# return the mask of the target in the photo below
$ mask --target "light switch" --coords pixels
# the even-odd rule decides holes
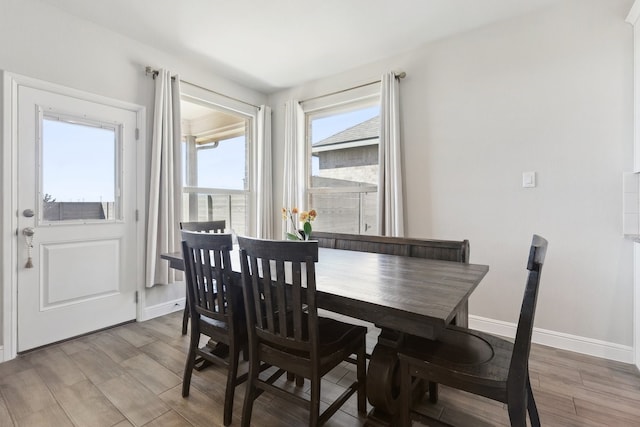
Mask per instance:
[[[525,188],[531,188],[536,186],[536,173],[532,171],[530,172],[523,172],[522,177],[522,186]]]

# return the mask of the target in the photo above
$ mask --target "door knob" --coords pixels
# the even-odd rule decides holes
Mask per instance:
[[[23,212],[23,216],[29,218],[34,216],[35,214],[33,210],[31,209],[25,209]]]
[[[32,237],[35,233],[35,231],[33,227],[27,227],[23,229],[23,235],[27,237]]]

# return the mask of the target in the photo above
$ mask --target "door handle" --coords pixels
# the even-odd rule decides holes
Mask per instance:
[[[22,234],[27,237],[33,237],[35,233],[35,231],[33,227],[27,227],[23,229]]]

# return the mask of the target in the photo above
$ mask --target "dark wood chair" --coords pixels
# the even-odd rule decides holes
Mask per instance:
[[[366,412],[366,372],[365,343],[366,327],[353,325],[318,316],[316,301],[315,263],[318,258],[318,243],[314,241],[302,242],[263,240],[239,237],[245,306],[249,338],[250,369],[243,410],[242,425],[249,427],[254,400],[265,390],[309,409],[309,426],[322,425],[356,392],[358,412]],[[344,360],[350,360],[352,354],[356,354],[357,378],[324,412],[320,414],[320,390],[321,378]],[[299,394],[276,386],[274,383],[285,371],[310,380],[310,400],[305,399]],[[266,379],[259,378],[259,368],[261,361],[278,369]]]
[[[527,410],[532,427],[541,426],[529,378],[528,363],[534,318],[541,272],[547,249],[547,240],[534,234],[530,250],[527,267],[529,271],[514,343],[492,335],[456,326],[449,326],[436,341],[409,337],[399,351],[401,378],[401,391],[400,426],[410,426],[412,377],[427,379],[507,404],[511,426],[525,427]]]
[[[196,358],[200,357],[206,361],[226,367],[228,371],[224,407],[224,417],[223,421],[225,426],[231,424],[234,393],[236,385],[246,380],[246,376],[237,376],[240,351],[247,348],[247,331],[244,312],[241,286],[232,284],[233,276],[230,258],[232,247],[232,236],[228,234],[216,234],[182,231],[182,243],[189,308],[192,321],[189,349],[184,372],[182,392],[183,397],[188,397],[192,373],[196,363]],[[200,336],[205,334],[221,346],[215,348],[208,346],[199,348]]]
[[[223,233],[226,226],[226,220],[217,220],[215,221],[189,222],[180,222],[180,229],[188,231],[212,233]],[[188,298],[185,298],[185,308],[183,313],[182,334],[186,335],[187,332],[189,315]]]

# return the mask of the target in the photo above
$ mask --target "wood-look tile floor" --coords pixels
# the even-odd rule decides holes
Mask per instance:
[[[181,335],[181,312],[144,322],[128,324],[23,354],[14,360],[0,364],[0,426],[221,426],[224,395],[225,371],[217,366],[194,372],[189,398],[181,398],[181,383],[188,338]],[[531,379],[543,426],[640,426],[640,375],[634,366],[540,346],[534,344],[530,360]],[[422,412],[445,423],[460,426],[509,426],[505,405],[441,386],[441,396],[438,404],[432,405],[425,400],[419,407]],[[254,404],[252,425],[259,427],[307,426],[305,411],[264,393]],[[343,364],[328,375],[323,383],[322,397],[335,397],[354,376],[354,365]],[[365,418],[358,416],[354,397],[329,421],[328,426],[363,426]],[[242,384],[237,388],[234,406],[233,425],[239,425],[245,388]],[[377,333],[374,329],[369,335],[368,346],[374,345]],[[299,392],[307,393],[304,386]]]

